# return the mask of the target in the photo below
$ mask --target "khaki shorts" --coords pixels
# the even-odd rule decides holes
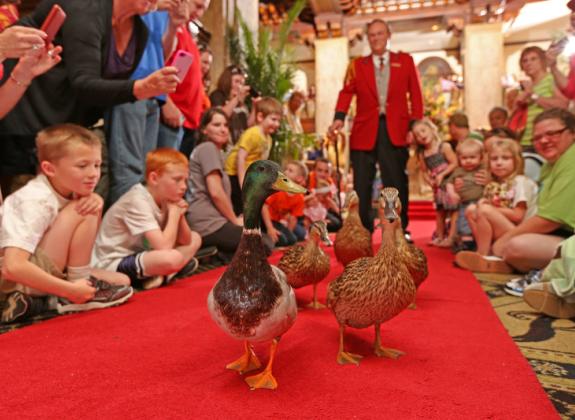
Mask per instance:
[[[44,271],[52,275],[61,279],[66,279],[66,277],[61,270],[59,270],[53,262],[40,248],[36,248],[36,251],[30,256],[29,261]],[[32,288],[23,284],[3,279],[0,272],[0,301],[4,295],[17,291],[18,291],[24,294],[36,296],[45,296],[47,293]]]

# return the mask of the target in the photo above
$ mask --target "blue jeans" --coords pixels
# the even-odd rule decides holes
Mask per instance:
[[[183,138],[184,132],[182,127],[178,128],[173,128],[166,125],[160,122],[158,140],[157,148],[161,148],[165,147],[174,149],[179,150]]]
[[[457,222],[457,232],[459,236],[471,236],[472,232],[467,219],[465,215],[465,211],[468,206],[476,202],[467,202],[465,203],[461,203],[459,207],[459,212]]]
[[[109,207],[134,185],[144,180],[146,157],[147,153],[157,148],[158,140],[160,111],[158,103],[154,98],[115,106],[107,111],[104,118],[106,135],[108,146],[108,151],[110,182],[108,201]]]

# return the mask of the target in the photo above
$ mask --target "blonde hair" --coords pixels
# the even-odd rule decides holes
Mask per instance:
[[[86,145],[92,147],[101,147],[101,142],[98,136],[86,128],[74,124],[66,123],[49,127],[42,130],[36,135],[36,141],[37,155],[39,162],[45,161],[54,162],[70,154],[74,148],[80,145]]]
[[[298,169],[300,177],[301,175],[305,181],[308,177],[308,169],[306,165],[301,161],[297,160],[287,160],[285,163],[285,167],[290,164],[296,166]]]
[[[264,118],[271,114],[277,114],[281,116],[283,112],[283,107],[281,103],[277,99],[270,97],[264,97],[255,103],[255,108],[256,114],[261,113],[264,117]]]
[[[167,165],[182,165],[188,167],[189,162],[185,155],[174,149],[170,148],[159,148],[148,153],[146,157],[146,179],[148,179],[149,175],[153,172],[161,175],[166,169]]]
[[[514,171],[510,174],[509,179],[511,179],[518,175],[523,174],[524,168],[524,161],[522,155],[522,151],[521,147],[518,142],[512,139],[506,138],[496,138],[490,145],[488,152],[488,159],[490,163],[490,156],[496,148],[498,149],[509,152],[512,154],[514,162]]]
[[[456,152],[458,156],[465,150],[470,150],[474,149],[478,151],[482,156],[484,152],[484,146],[482,142],[476,139],[471,138],[467,138],[457,144],[456,148]]]
[[[438,128],[431,120],[427,118],[422,118],[424,119],[416,120],[413,124],[411,130],[414,131],[415,127],[422,124],[428,127],[432,132],[435,141],[441,143],[442,141]],[[420,157],[423,153],[424,149],[418,142],[416,137],[417,153]]]

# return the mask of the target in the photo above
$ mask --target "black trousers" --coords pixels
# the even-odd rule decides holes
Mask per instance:
[[[358,195],[360,203],[359,209],[362,222],[367,229],[373,232],[372,193],[376,170],[376,162],[379,166],[383,187],[393,187],[398,189],[402,208],[402,227],[406,229],[408,222],[409,188],[406,170],[409,152],[407,147],[397,147],[392,144],[388,132],[385,117],[381,116],[379,120],[379,125],[376,144],[373,150],[367,151],[351,150],[350,155],[351,163],[353,168],[354,188]]]

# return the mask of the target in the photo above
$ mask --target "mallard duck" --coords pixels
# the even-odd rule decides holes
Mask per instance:
[[[350,191],[347,195],[344,207],[344,211],[347,215],[343,222],[341,229],[337,232],[334,243],[334,250],[337,260],[346,266],[352,261],[358,258],[365,257],[373,257],[373,250],[371,240],[371,233],[362,224],[359,214],[359,199],[356,191]]]
[[[403,354],[401,351],[381,347],[380,325],[403,311],[414,300],[416,289],[413,280],[407,268],[400,258],[395,238],[396,232],[401,222],[397,211],[399,204],[398,191],[394,188],[383,188],[379,201],[379,213],[382,226],[383,239],[376,256],[357,259],[347,266],[341,276],[328,285],[328,306],[334,314],[339,324],[340,336],[339,350],[337,360],[341,364],[358,364],[362,356],[344,351],[344,334],[346,326],[357,328],[364,328],[374,325],[375,331],[374,351],[377,356],[395,358]]]
[[[318,302],[317,297],[317,284],[323,280],[328,274],[330,270],[330,258],[320,247],[319,242],[322,241],[329,246],[331,242],[328,235],[326,222],[322,221],[316,221],[310,226],[308,239],[304,245],[297,244],[289,248],[283,255],[279,262],[278,267],[286,274],[288,282],[294,289],[313,284],[313,301],[309,306],[315,309],[320,309],[326,306]]]
[[[282,271],[268,263],[260,229],[260,215],[265,199],[276,191],[284,191],[294,193],[305,193],[305,189],[289,180],[280,170],[276,163],[262,160],[252,163],[246,172],[242,190],[244,207],[244,227],[240,243],[229,265],[210,292],[208,298],[208,308],[211,316],[221,329],[234,338],[244,341],[244,354],[237,360],[227,365],[227,368],[243,373],[260,368],[261,364],[253,350],[251,342],[262,342],[271,340],[269,363],[260,374],[249,376],[245,380],[252,389],[261,388],[277,389],[277,382],[272,373],[272,367],[279,339],[294,323],[297,315],[297,307],[295,295]]]

